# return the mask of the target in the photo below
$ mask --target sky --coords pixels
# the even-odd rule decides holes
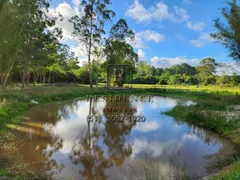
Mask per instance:
[[[180,63],[187,63],[194,66],[198,65],[203,58],[209,57],[213,58],[218,62],[222,62],[233,63],[228,56],[228,51],[222,45],[215,42],[214,41],[209,34],[215,31],[214,23],[214,19],[220,17],[222,18],[220,9],[226,6],[225,0],[143,0],[112,0],[112,4],[109,8],[115,11],[116,15],[112,22],[106,23],[106,29],[108,29],[121,18],[124,18],[127,22],[129,26],[135,33],[135,41],[130,43],[138,54],[140,60],[146,61],[151,65],[156,67],[167,68]],[[78,7],[80,0],[52,0],[51,4],[50,13],[53,14],[60,13],[64,19],[62,22],[57,22],[57,26],[62,28],[64,37],[62,42],[70,46],[71,50],[78,56],[81,62],[87,60],[80,46],[71,38],[72,26],[67,20],[76,14],[79,14]]]

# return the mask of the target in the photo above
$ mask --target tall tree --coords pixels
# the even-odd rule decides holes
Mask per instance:
[[[128,62],[128,64],[133,64],[138,61],[138,57],[133,48],[130,44],[127,43],[126,39],[130,39],[133,40],[135,36],[133,31],[129,29],[128,25],[124,19],[120,19],[110,30],[110,35],[108,39],[106,39],[104,52],[107,57],[107,61],[106,64],[120,64]]]
[[[23,60],[22,65],[23,66],[22,81],[21,91],[23,90],[26,78],[28,73],[29,63],[31,61],[35,58],[35,52],[38,51],[39,53],[39,49],[44,48],[44,44],[41,44],[40,40],[44,38],[46,34],[51,33],[53,32],[49,31],[46,31],[47,28],[53,26],[55,23],[55,18],[52,18],[47,15],[47,11],[50,5],[49,5],[48,1],[44,0],[16,0],[12,3],[16,3],[18,7],[19,14],[22,20],[21,29],[21,39],[22,37],[21,44],[21,56]]]
[[[142,61],[138,63],[137,66],[137,72],[139,76],[151,76],[153,74],[152,69],[152,67],[148,64],[146,63],[148,62]]]
[[[71,18],[70,20],[73,24],[74,29],[73,34],[73,36],[77,38],[79,43],[83,45],[86,54],[88,58],[88,67],[90,79],[90,86],[91,90],[93,88],[92,71],[92,56],[93,52],[95,49],[100,43],[102,39],[102,34],[105,34],[104,28],[105,22],[111,20],[115,15],[115,13],[107,7],[112,2],[109,0],[82,0],[80,4],[80,10],[83,10],[83,14],[81,17],[77,15]]]
[[[114,25],[112,27],[110,31],[110,36],[109,40],[114,41],[112,40],[123,41],[125,42],[127,38],[131,40],[134,40],[135,36],[133,31],[129,29],[128,25],[126,21],[127,20],[121,19],[119,19],[117,23]]]
[[[211,58],[207,58],[203,59],[200,63],[200,64],[197,68],[201,80],[205,80],[207,77],[212,75],[216,72],[216,68],[217,64],[215,60]]]
[[[134,34],[132,30],[130,30],[125,20],[123,19],[119,19],[116,24],[114,24],[110,30],[110,34],[109,38],[106,39],[104,53],[106,57],[106,61],[103,63],[103,67],[106,69],[108,64],[119,64],[130,65],[132,68],[132,73],[138,60],[138,55],[134,51],[133,47],[129,44],[127,43],[127,39],[133,40],[135,35]],[[111,74],[108,78],[112,80],[112,76],[115,74]],[[124,73],[128,74],[127,72]]]
[[[211,36],[226,47],[230,52],[230,57],[231,57],[236,60],[240,61],[240,7],[237,3],[237,0],[232,0],[231,2],[227,2],[228,6],[229,7],[223,8],[222,7],[221,12],[227,24],[222,23],[218,17],[215,21],[215,26],[218,32],[211,34]]]
[[[4,86],[6,86],[7,82],[13,68],[16,64],[17,58],[19,51],[20,45],[21,19],[19,18],[19,14],[17,10],[17,6],[13,2],[7,1],[1,1],[0,6],[0,24],[4,24],[5,25],[0,27],[0,50],[1,48],[0,55],[0,83]]]

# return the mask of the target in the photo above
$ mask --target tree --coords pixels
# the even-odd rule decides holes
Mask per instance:
[[[12,71],[12,70],[16,64],[17,58],[19,52],[20,44],[21,20],[19,17],[19,12],[17,11],[17,7],[15,3],[8,1],[5,0],[0,2],[0,24],[4,24],[5,25],[0,27],[0,50],[1,48],[0,55],[0,84],[4,86],[4,88],[7,84],[8,79]]]
[[[119,19],[117,23],[114,25],[113,26],[110,31],[110,39],[111,41],[115,40],[120,41],[125,41],[127,38],[131,40],[134,40],[135,36],[133,31],[129,29],[127,22],[123,19]]]
[[[227,2],[228,6],[227,8],[223,8],[222,7],[221,12],[227,24],[222,23],[218,17],[215,21],[215,26],[218,32],[211,34],[211,36],[226,47],[230,52],[230,56],[234,59],[239,61],[240,59],[240,7],[237,3],[237,0],[232,0],[231,2]]]
[[[188,63],[183,63],[178,65],[177,65],[170,68],[173,72],[173,73],[178,74],[194,75],[196,74],[196,70],[195,67],[193,67],[187,64]]]
[[[172,85],[179,84],[183,83],[181,82],[183,81],[181,76],[179,75],[173,75],[169,77],[168,83]]]
[[[197,67],[197,71],[198,69],[200,79],[203,81],[209,76],[213,75],[216,71],[216,68],[217,64],[215,60],[211,58],[207,58],[203,59],[200,63],[201,64]]]
[[[110,20],[116,15],[113,11],[108,9],[107,7],[110,3],[110,0],[82,0],[80,4],[80,10],[83,10],[84,14],[80,17],[77,15],[71,18],[70,21],[73,25],[74,29],[73,34],[73,36],[77,38],[80,44],[81,43],[82,44],[88,58],[88,66],[90,81],[90,86],[91,90],[93,88],[92,71],[92,56],[93,52],[98,45],[100,44],[102,36],[102,34],[105,34],[104,27],[105,22]]]
[[[111,64],[123,64],[125,63],[130,64],[134,66],[137,61],[138,61],[138,57],[134,50],[132,46],[126,42],[126,38],[127,39],[133,40],[135,36],[132,30],[130,30],[125,20],[124,19],[120,19],[110,30],[110,36],[105,41],[105,45],[104,54],[106,55],[107,59],[107,60],[104,65]]]
[[[151,76],[152,74],[152,70],[151,66],[146,63],[148,62],[142,61],[138,63],[137,66],[137,74],[140,76]]]
[[[29,67],[29,62],[33,61],[35,57],[36,53],[40,51],[40,49],[44,48],[44,42],[46,41],[42,41],[40,40],[45,39],[46,35],[47,34],[51,34],[56,30],[52,31],[47,30],[47,28],[53,26],[55,23],[55,18],[50,18],[52,17],[47,16],[47,11],[50,5],[49,5],[48,1],[44,0],[16,0],[12,2],[17,5],[17,9],[22,23],[21,24],[20,32],[21,36],[21,46],[20,53],[22,60],[22,65],[23,69],[22,76],[22,81],[21,92],[24,88],[24,86],[26,78],[28,73]]]
[[[110,36],[105,41],[104,55],[106,56],[106,60],[103,64],[103,68],[107,70],[107,65],[112,64],[125,65],[129,65],[131,68],[131,73],[135,72],[135,65],[137,61],[138,63],[138,54],[134,52],[134,48],[129,44],[127,43],[126,39],[134,40],[134,34],[132,30],[130,30],[125,20],[124,19],[120,19],[110,30]],[[124,75],[123,80],[115,79],[115,83],[120,87],[122,87],[124,81],[128,81],[129,77],[125,76]],[[113,78],[112,78],[114,74],[110,74],[108,78],[109,82],[113,82]],[[124,74],[128,74],[129,69],[125,70]]]
[[[235,71],[230,78],[231,80],[231,84],[234,86],[238,85],[240,82],[240,75],[239,77]]]

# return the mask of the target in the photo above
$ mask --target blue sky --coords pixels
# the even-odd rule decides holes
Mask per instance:
[[[169,67],[176,64],[186,62],[192,65],[197,65],[202,58],[211,57],[215,59],[219,62],[230,62],[231,58],[227,57],[228,52],[221,44],[216,43],[208,34],[215,31],[213,20],[221,16],[220,9],[226,6],[225,0],[141,0],[113,0],[111,7],[116,13],[116,16],[112,22],[107,24],[106,28],[108,28],[120,18],[124,18],[135,33],[136,38],[134,42],[131,43],[139,55],[140,60],[145,60],[150,64],[157,67]],[[64,43],[68,44],[82,62],[86,59],[78,46],[74,42],[70,35],[71,35],[72,26],[66,21],[73,15],[77,13],[77,7],[80,1],[81,0],[64,0],[66,1],[53,0],[51,10],[62,14],[65,20],[56,24],[64,30]]]

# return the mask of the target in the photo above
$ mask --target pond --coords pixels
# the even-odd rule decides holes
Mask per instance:
[[[223,166],[228,165],[229,161],[237,152],[236,147],[229,141],[210,131],[180,121],[172,117],[165,115],[164,112],[168,111],[175,107],[178,103],[183,103],[187,106],[194,102],[164,97],[154,96],[151,101],[134,101],[126,102],[104,101],[102,98],[97,101],[79,100],[65,101],[67,102],[32,107],[25,115],[25,120],[17,125],[11,127],[13,131],[17,132],[18,136],[8,143],[9,148],[0,148],[0,156],[2,159],[0,167],[8,168],[17,174],[26,171],[52,179],[95,179],[99,180],[106,179],[120,180],[143,179],[156,176],[165,179],[175,179],[188,175],[191,179],[203,177],[216,172]],[[123,121],[110,121],[112,116],[116,117],[118,114],[120,117],[132,117],[132,119],[125,118]],[[116,112],[110,112],[109,107],[121,107],[123,110]],[[144,117],[138,122],[133,120],[133,117]],[[90,115],[94,120],[88,121]]]

